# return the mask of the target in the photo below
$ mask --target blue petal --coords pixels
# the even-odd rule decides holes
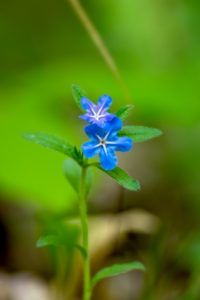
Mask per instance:
[[[91,158],[98,154],[100,150],[100,148],[101,147],[97,146],[97,144],[96,140],[91,140],[83,144],[81,148],[82,148],[83,153],[87,158]]]
[[[104,95],[100,97],[98,101],[97,107],[98,111],[100,110],[101,112],[104,111],[108,110],[110,107],[112,103],[112,99],[111,97],[107,95]]]
[[[130,150],[133,146],[133,142],[131,138],[127,137],[117,137],[114,139],[110,139],[112,140],[107,141],[107,147],[110,147],[116,151],[126,152]]]
[[[105,151],[103,147],[101,147],[99,154],[100,159],[100,163],[103,169],[107,171],[111,170],[115,168],[118,162],[117,158],[115,154],[114,150],[108,147],[107,146]]]
[[[122,121],[118,118],[115,115],[111,120],[111,121],[105,124],[105,128],[104,128],[106,132],[110,132],[111,134],[115,134],[119,131],[120,131],[123,125]]]
[[[109,122],[113,120],[116,116],[114,114],[106,113],[105,114],[104,118],[106,122]]]
[[[86,134],[91,138],[97,139],[98,141],[97,135],[103,138],[105,136],[105,132],[104,128],[102,128],[96,125],[96,124],[92,124],[87,126],[84,128]]]
[[[94,119],[93,119],[92,123],[97,125],[98,127],[103,128],[105,124],[105,120],[101,118],[101,119],[98,120]]]
[[[85,127],[84,129],[86,133],[89,137],[97,138],[97,134],[100,137],[104,138],[106,135],[109,141],[109,137],[116,137],[117,132],[122,128],[122,122],[119,118],[115,117],[113,117],[113,119],[109,122],[105,122],[105,126],[101,127],[95,124],[91,124]]]
[[[82,106],[85,110],[93,112],[91,111],[94,110],[95,110],[96,106],[94,103],[85,97],[82,97],[80,101],[80,102]]]
[[[92,123],[92,119],[90,115],[91,114],[83,114],[85,115],[80,115],[79,118],[83,119],[81,120],[85,120],[85,121],[90,123],[91,121]]]

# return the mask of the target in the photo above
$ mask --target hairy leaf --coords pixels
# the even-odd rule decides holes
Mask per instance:
[[[67,224],[64,223],[59,220],[58,219],[55,225],[54,221],[47,229],[44,233],[38,240],[36,244],[37,247],[42,248],[40,247],[51,246],[65,246],[69,249],[76,247],[78,238],[80,233],[80,229],[77,225]]]
[[[81,168],[75,161],[71,159],[68,159],[64,161],[64,165],[63,167],[65,176],[75,191],[75,192],[79,193],[81,176]],[[92,177],[92,172],[91,168],[87,168],[86,172],[85,181],[85,194],[88,195],[91,187]]]
[[[121,264],[116,264],[109,267],[107,267],[99,271],[92,279],[92,280],[91,284],[92,288],[101,280],[106,278],[115,276],[134,270],[140,270],[145,271],[145,267],[144,266],[141,262],[135,261],[133,262],[132,262]]]
[[[88,254],[87,255],[87,250],[82,246],[78,244],[75,244],[75,249],[76,247],[77,251],[78,249],[81,254],[83,258],[87,258]]]
[[[94,163],[96,164],[92,164],[102,171],[117,181],[120,185],[129,190],[136,191],[137,191],[140,189],[140,185],[139,181],[136,180],[128,175],[125,171],[118,167],[110,171],[107,171],[103,169],[99,163]]]
[[[61,138],[55,135],[38,132],[34,133],[27,133],[23,134],[23,137],[28,140],[47,148],[60,152],[70,157],[75,160],[81,165],[83,164],[83,157],[82,152],[78,151],[76,147],[72,145],[68,142]]]
[[[141,126],[135,126],[129,125],[131,126],[124,126],[120,132],[119,131],[119,136],[127,136],[133,139],[134,142],[141,142],[149,140],[157,137],[161,135],[162,135],[162,131],[158,129]]]
[[[57,246],[59,243],[57,236],[56,236],[52,234],[51,235],[43,236],[38,239],[36,243],[36,245],[39,249],[40,248],[48,246]]]
[[[86,97],[86,92],[78,85],[77,84],[73,84],[72,87],[72,94],[75,101],[78,106],[81,110],[81,111],[85,111],[84,110],[80,102],[80,101],[82,97]]]
[[[76,192],[78,193],[79,192],[79,188],[81,175],[81,168],[74,160],[70,159],[66,159],[64,162],[63,171],[64,169],[64,174],[68,181],[71,185],[75,191]]]
[[[131,104],[129,105],[125,105],[127,106],[122,107],[115,113],[117,117],[121,119],[122,120],[124,120],[128,117],[132,110],[134,106]]]
[[[93,172],[91,168],[87,168],[86,172],[85,183],[85,192],[86,196],[88,195],[90,191],[92,186],[93,176]]]

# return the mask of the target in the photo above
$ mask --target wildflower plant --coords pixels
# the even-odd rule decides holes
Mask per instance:
[[[132,105],[127,105],[121,108],[114,114],[109,112],[112,102],[111,96],[105,95],[100,97],[97,104],[95,104],[87,98],[85,92],[77,85],[72,85],[72,93],[75,101],[84,114],[79,117],[88,123],[84,128],[84,130],[89,139],[82,145],[80,149],[70,143],[59,137],[51,134],[40,133],[27,133],[22,136],[28,140],[45,147],[62,153],[68,157],[64,164],[64,173],[69,182],[78,195],[79,203],[80,220],[82,236],[82,242],[80,246],[73,238],[70,245],[80,250],[83,258],[83,300],[90,300],[93,289],[97,282],[105,278],[117,275],[132,270],[146,270],[141,262],[135,261],[124,264],[116,264],[103,269],[98,272],[91,279],[90,268],[89,239],[88,230],[87,199],[89,191],[91,187],[91,169],[96,168],[113,178],[118,184],[127,189],[133,191],[137,191],[141,188],[138,181],[127,174],[124,170],[119,167],[116,152],[126,152],[132,149],[134,143],[146,141],[161,135],[161,131],[158,129],[132,125],[124,126],[123,122],[127,117],[132,109]],[[37,246],[40,247],[52,245],[56,246],[66,242],[67,237],[63,238],[64,234],[54,233],[54,234],[41,237],[37,242]],[[91,162],[90,159],[96,156],[99,156],[99,161]]]

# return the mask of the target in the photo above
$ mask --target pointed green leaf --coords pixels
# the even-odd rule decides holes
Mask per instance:
[[[52,235],[48,235],[40,237],[37,241],[36,244],[37,247],[40,248],[47,246],[57,246],[59,243],[58,239],[55,235],[51,234]]]
[[[64,165],[63,167],[65,176],[75,191],[75,192],[79,193],[80,184],[81,176],[81,167],[75,161],[71,159],[68,159],[64,161]],[[92,178],[92,172],[91,168],[87,168],[86,170],[85,183],[85,194],[88,195],[91,188]]]
[[[47,228],[47,232],[43,235],[37,240],[36,245],[39,248],[47,246],[65,246],[69,249],[76,247],[78,238],[80,233],[80,229],[77,225],[67,224],[58,220],[57,220],[56,224],[53,224],[53,226],[49,228]]]
[[[87,168],[86,172],[85,183],[85,190],[86,196],[88,195],[91,189],[93,180],[93,172],[91,168]]]
[[[47,148],[63,153],[71,157],[74,151],[74,146],[67,142],[63,139],[55,135],[38,132],[35,133],[33,132],[29,133],[27,133],[23,134],[23,137],[28,140]]]
[[[128,117],[132,110],[134,106],[131,104],[129,105],[125,105],[127,106],[122,107],[115,113],[117,117],[121,119],[122,120],[124,120]]]
[[[78,249],[84,259],[87,258],[88,254],[87,255],[87,250],[82,246],[78,244],[75,244],[75,248],[77,248],[77,251]]]
[[[133,262],[121,264],[116,264],[112,266],[108,267],[105,268],[101,270],[92,278],[91,286],[92,288],[101,280],[110,277],[116,276],[133,270],[138,270],[145,271],[145,267],[144,266],[141,262],[135,261]]]
[[[77,84],[73,84],[72,87],[72,94],[75,101],[78,106],[81,110],[81,111],[85,111],[84,110],[80,102],[80,101],[82,97],[86,97],[86,92],[78,85]]]
[[[66,159],[64,162],[64,167],[63,165],[64,173],[64,174],[68,181],[71,185],[75,191],[76,192],[78,193],[79,191],[80,182],[81,174],[81,168],[74,160],[70,159]]]
[[[72,158],[81,166],[83,166],[84,165],[86,160],[83,155],[83,152],[80,150],[76,148],[78,147],[74,146],[73,152],[73,156]]]
[[[129,190],[136,191],[137,191],[140,189],[140,185],[139,181],[136,180],[128,175],[125,171],[118,167],[110,171],[107,171],[103,169],[99,163],[94,163],[96,164],[92,164],[102,171],[117,181],[120,185]]]
[[[162,135],[162,131],[158,129],[141,126],[135,126],[129,125],[131,126],[124,126],[120,132],[119,133],[120,136],[127,136],[133,139],[134,142],[141,142],[149,140],[157,137],[161,135]]]
[[[83,157],[82,152],[81,152],[68,142],[61,138],[55,135],[38,132],[34,133],[27,133],[23,134],[23,137],[28,140],[47,148],[60,152],[70,157],[75,160],[80,164],[83,164]]]

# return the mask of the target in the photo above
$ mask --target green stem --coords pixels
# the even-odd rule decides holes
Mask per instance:
[[[88,229],[88,225],[87,206],[85,188],[85,180],[87,169],[86,167],[82,167],[82,172],[80,186],[80,195],[79,193],[80,203],[79,207],[80,209],[80,215],[82,231],[82,245],[86,251],[87,255],[84,257],[83,264],[83,276],[84,280],[83,293],[83,300],[90,300],[91,293],[90,282],[90,269],[89,250],[89,246]]]

